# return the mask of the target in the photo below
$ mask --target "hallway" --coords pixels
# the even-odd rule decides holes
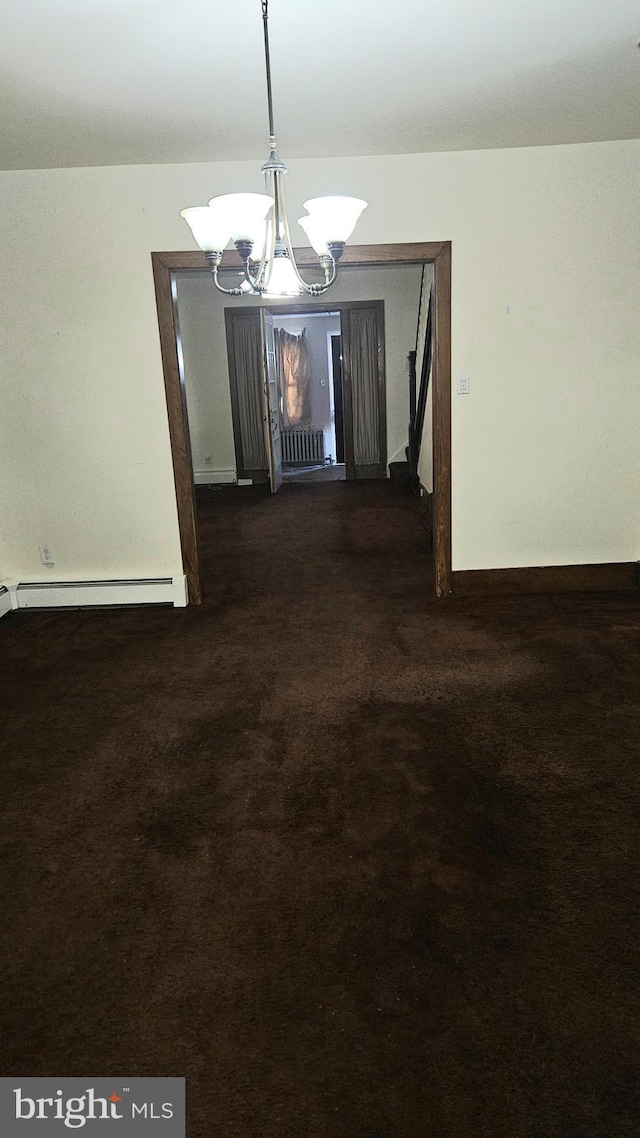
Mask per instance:
[[[637,1134],[637,1087],[632,1072],[637,1012],[630,989],[633,914],[637,909],[637,690],[640,614],[635,598],[622,595],[434,600],[428,588],[429,562],[416,499],[394,495],[387,483],[288,484],[272,499],[263,488],[226,487],[198,492],[205,600],[201,608],[13,613],[0,624],[0,679],[5,698],[2,756],[3,914],[0,1060],[4,1074],[186,1075],[188,1138],[620,1138]]]

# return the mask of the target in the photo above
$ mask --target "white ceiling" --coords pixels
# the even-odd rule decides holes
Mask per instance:
[[[640,14],[636,0],[295,0],[270,0],[270,27],[276,125],[282,158],[387,154],[621,139],[640,136]],[[265,159],[268,146],[260,0],[4,0],[0,6],[0,166],[5,169],[116,164]]]

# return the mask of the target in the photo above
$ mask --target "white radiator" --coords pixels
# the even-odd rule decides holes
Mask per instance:
[[[284,464],[293,465],[304,465],[324,462],[324,434],[322,430],[300,429],[284,429],[282,433],[282,459]]]
[[[188,602],[185,576],[172,578],[59,582],[26,582],[18,584],[15,593],[15,607],[19,609],[34,608],[82,607],[163,604],[169,604],[175,607],[184,607]]]

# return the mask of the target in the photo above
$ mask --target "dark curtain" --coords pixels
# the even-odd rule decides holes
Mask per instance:
[[[259,316],[258,312],[249,317],[234,313],[233,328],[233,340],[236,368],[236,378],[243,460],[246,469],[264,470],[267,463],[262,417],[263,409],[261,388],[263,371],[261,334]]]
[[[379,350],[377,317],[374,308],[356,308],[349,311],[350,357],[353,413],[354,457],[356,465],[374,465],[380,462],[380,453],[378,393],[378,380],[379,376],[378,359]]]

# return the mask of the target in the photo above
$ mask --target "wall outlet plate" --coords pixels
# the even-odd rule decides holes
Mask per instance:
[[[53,550],[49,544],[39,546],[39,548],[41,563],[46,566],[51,566],[55,564],[55,558]]]

